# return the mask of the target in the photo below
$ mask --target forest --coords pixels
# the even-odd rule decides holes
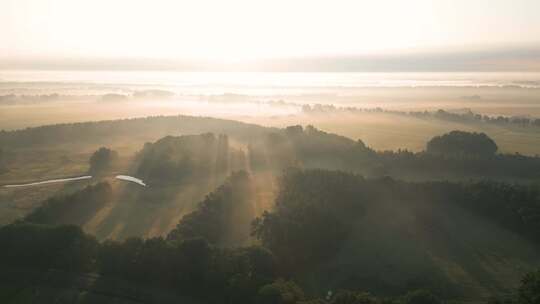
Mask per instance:
[[[373,108],[343,107],[336,106],[332,104],[316,104],[312,105],[306,105],[302,106],[303,113],[319,115],[327,113],[360,113],[364,112],[398,114],[396,115],[410,116],[425,119],[439,119],[448,121],[463,122],[480,122],[498,125],[515,125],[525,127],[536,127],[540,126],[540,118],[530,118],[522,116],[501,116],[503,115],[492,116],[479,114],[467,109],[462,113],[458,113],[440,109],[433,111],[404,111],[383,109],[379,107]],[[482,97],[473,95],[469,99],[479,99]]]
[[[146,239],[132,238],[121,241],[99,241],[76,226],[77,212],[84,213],[85,209],[107,199],[111,188],[107,183],[89,187],[74,195],[49,201],[25,218],[0,229],[0,242],[6,246],[0,253],[0,260],[6,269],[19,267],[45,271],[50,269],[72,273],[95,273],[105,277],[113,277],[146,285],[155,285],[173,290],[200,303],[374,303],[382,302],[411,303],[440,303],[441,299],[463,296],[467,289],[449,281],[438,269],[434,259],[424,266],[422,278],[386,278],[377,271],[358,276],[350,271],[356,261],[344,249],[352,245],[358,249],[382,246],[362,239],[358,234],[358,225],[373,213],[379,217],[381,212],[393,213],[382,205],[391,204],[393,209],[402,209],[415,213],[415,223],[424,227],[431,236],[411,236],[396,230],[387,231],[395,242],[409,242],[416,246],[433,246],[431,250],[437,250],[437,244],[425,244],[429,239],[445,236],[444,226],[429,218],[434,211],[459,208],[517,234],[537,245],[540,225],[540,191],[531,187],[485,182],[466,184],[442,182],[413,183],[396,181],[390,178],[366,179],[358,175],[338,171],[289,169],[280,177],[275,209],[264,213],[252,223],[229,219],[235,214],[250,212],[245,189],[250,180],[246,172],[235,173],[200,203],[195,211],[184,216],[178,224],[167,236]],[[503,286],[490,286],[505,289],[515,303],[528,303],[522,297],[532,297],[540,278],[536,272],[523,278],[521,286],[516,290]],[[480,284],[495,284],[483,277],[485,269],[471,263],[470,252],[460,251],[453,258],[478,278]],[[246,226],[259,245],[249,245],[234,231],[245,231]],[[385,256],[405,277],[411,270],[399,265],[397,260]],[[454,245],[474,239],[469,236],[461,235]],[[381,223],[371,223],[381,230],[390,229]],[[323,273],[333,273],[331,284]],[[407,254],[421,254],[402,247]],[[410,255],[409,260],[424,258]],[[357,289],[358,285],[369,289]],[[400,201],[391,201],[398,196]]]
[[[298,124],[281,129],[260,127],[224,120],[182,117],[156,117],[152,118],[60,125],[5,132],[0,136],[4,176],[15,173],[28,152],[27,142],[47,160],[60,142],[64,151],[79,151],[77,156],[60,154],[62,162],[77,163],[80,174],[93,175],[87,180],[67,183],[43,194],[48,185],[34,188],[6,188],[3,200],[11,199],[31,205],[0,227],[0,263],[5,272],[0,278],[0,300],[30,302],[70,301],[75,296],[78,303],[119,301],[123,303],[236,303],[331,304],[382,303],[411,304],[464,303],[536,303],[540,282],[540,237],[540,157],[501,153],[496,142],[484,133],[457,130],[427,139],[424,151],[376,151],[363,142]],[[111,138],[134,135],[134,151],[97,138]],[[128,174],[144,181],[147,186],[123,183],[113,178],[117,174]]]
[[[388,175],[404,179],[452,179],[475,178],[495,178],[534,179],[540,177],[540,157],[497,153],[498,148],[494,141],[482,133],[455,131],[435,137],[427,142],[425,150],[420,152],[412,152],[407,150],[387,151],[376,151],[366,146],[362,140],[354,141],[348,138],[318,130],[312,126],[293,126],[285,128],[282,133],[271,133],[257,141],[249,144],[249,153],[252,166],[270,166],[279,170],[299,164],[307,168],[311,167],[332,169],[351,170],[369,176],[379,177]],[[265,159],[261,159],[261,155],[266,155]]]

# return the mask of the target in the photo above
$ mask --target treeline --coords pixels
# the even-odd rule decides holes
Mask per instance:
[[[383,170],[393,175],[399,172],[413,172],[424,176],[441,178],[445,176],[458,177],[474,177],[508,179],[517,178],[534,180],[540,177],[538,173],[540,169],[540,156],[531,157],[518,154],[499,154],[497,144],[484,133],[474,133],[459,131],[452,131],[440,136],[436,136],[427,142],[425,151],[418,153],[413,153],[405,150],[391,151],[385,151],[378,154]]]
[[[230,214],[235,210],[247,208],[241,202],[241,194],[246,192],[245,188],[249,178],[245,173],[240,172],[235,174],[222,186],[204,200],[196,211],[185,216],[176,228],[165,238],[153,238],[149,239],[133,238],[122,241],[107,241],[100,243],[74,226],[53,226],[37,224],[31,222],[45,222],[37,216],[29,216],[23,221],[0,228],[0,243],[6,247],[0,253],[0,263],[9,268],[18,267],[44,271],[50,269],[81,273],[94,272],[104,276],[116,277],[150,286],[160,286],[197,299],[204,303],[336,303],[358,303],[366,301],[377,303],[381,300],[365,292],[340,291],[335,294],[325,293],[321,299],[310,300],[314,296],[308,296],[277,263],[282,263],[271,251],[259,246],[228,248],[220,246],[221,240],[230,233]],[[97,189],[89,187],[78,195],[87,195]],[[437,299],[429,293],[430,298]]]
[[[105,147],[101,147],[92,154],[89,160],[89,168],[88,173],[95,175],[101,175],[107,172],[117,164],[119,156],[118,152],[112,150]]]
[[[0,106],[5,105],[14,105],[37,104],[53,102],[59,102],[63,101],[76,102],[84,101],[89,102],[97,101],[106,102],[122,102],[132,100],[137,100],[144,99],[142,100],[157,99],[163,100],[169,99],[175,96],[174,92],[163,90],[140,90],[134,92],[131,94],[124,94],[110,93],[99,95],[92,95],[86,94],[80,95],[58,94],[59,93],[29,95],[25,94],[14,94],[0,95]]]
[[[520,116],[504,116],[500,115],[496,116],[482,115],[468,110],[462,113],[454,113],[440,109],[436,111],[403,111],[384,109],[379,107],[373,108],[341,107],[330,104],[331,105],[321,104],[316,104],[312,105],[302,105],[302,112],[307,114],[344,113],[349,113],[353,114],[358,113],[382,113],[407,116],[424,119],[438,119],[448,121],[464,123],[487,123],[499,125],[512,125],[524,127],[530,126],[533,127],[540,127],[540,118],[532,118]]]
[[[242,170],[245,166],[246,158],[243,151],[231,148],[229,144],[229,139],[227,135],[221,135],[215,136],[212,132],[199,135],[167,136],[153,143],[147,143],[139,153],[136,158],[137,175],[145,178],[162,183],[179,181],[185,178],[208,178],[215,176],[226,175],[230,171]]]
[[[274,210],[265,213],[253,223],[253,232],[263,245],[274,253],[281,272],[293,277],[322,282],[326,281],[325,273],[332,269],[332,282],[341,282],[338,287],[364,286],[380,294],[393,294],[405,292],[407,288],[428,288],[448,297],[456,296],[464,291],[460,283],[452,282],[439,273],[440,269],[436,262],[421,257],[421,251],[409,250],[410,246],[424,248],[426,241],[409,236],[406,231],[420,224],[421,231],[439,240],[449,248],[457,245],[450,235],[445,235],[446,228],[437,223],[435,214],[444,214],[456,207],[529,239],[533,243],[540,245],[540,188],[488,182],[470,183],[431,182],[423,183],[408,183],[387,178],[377,179],[365,179],[361,176],[336,171],[291,169],[285,172],[279,183],[280,187]],[[353,266],[362,263],[360,255],[354,255],[354,247],[376,250],[390,250],[377,242],[370,243],[357,236],[361,229],[369,229],[372,233],[391,238],[394,249],[402,252],[402,262],[391,258],[386,263],[406,272],[405,261],[424,260],[422,267],[428,268],[414,270],[423,279],[401,279],[383,276],[382,281],[378,274],[383,269],[370,270],[364,269],[364,278],[348,271]],[[482,275],[478,268],[470,264],[476,253],[461,251],[444,253],[460,256],[456,263],[471,275]],[[414,218],[414,223],[402,222],[399,230],[391,230],[388,221],[400,223],[393,213],[405,212]],[[383,261],[390,252],[380,252],[376,257]],[[370,227],[358,226],[364,221],[371,223]],[[468,242],[466,236],[460,236],[461,241]],[[425,250],[434,250],[433,245],[428,245]]]
[[[437,155],[424,152],[415,153],[405,150],[399,150],[397,151],[385,151],[378,153],[378,166],[372,171],[375,176],[382,176],[387,175],[405,178],[436,179],[466,179],[470,178],[483,179],[498,179],[508,181],[518,179],[537,180],[540,176],[540,157],[530,157],[518,154],[497,154],[491,157],[485,158],[463,157],[456,157],[445,155]]]
[[[198,206],[196,210],[184,216],[177,226],[167,235],[167,240],[174,241],[186,240],[196,238],[201,238],[205,239],[210,243],[222,247],[237,247],[243,245],[249,244],[250,238],[251,221],[254,219],[254,200],[252,189],[251,179],[245,171],[234,172],[223,184],[205,198]]]
[[[61,144],[80,144],[84,143],[101,144],[121,139],[141,138],[146,137],[159,138],[172,134],[198,134],[210,132],[220,134],[227,134],[232,137],[246,141],[259,137],[271,130],[260,126],[228,120],[211,118],[186,116],[158,116],[142,118],[63,124],[50,125],[11,131],[0,130],[0,146],[6,149],[55,146]]]
[[[469,110],[463,113],[453,113],[439,109],[439,110],[432,112],[425,111],[421,112],[409,112],[408,115],[420,118],[433,118],[450,121],[467,123],[468,122],[480,122],[501,125],[513,125],[523,127],[540,127],[540,118],[532,118],[520,116],[501,116],[503,115],[494,116],[484,115],[475,113]]]
[[[297,284],[289,280],[280,279],[275,269],[275,260],[271,252],[261,247],[247,247],[235,249],[220,249],[209,245],[204,239],[192,239],[177,243],[158,238],[146,239],[133,238],[121,242],[109,241],[100,243],[74,226],[59,226],[55,227],[29,224],[15,224],[0,228],[0,241],[7,246],[0,253],[0,263],[9,270],[14,267],[29,268],[35,271],[58,270],[81,274],[91,272],[108,277],[115,277],[150,287],[155,286],[175,291],[182,296],[188,296],[202,303],[308,304],[376,304],[380,303],[413,304],[437,304],[441,301],[428,291],[413,291],[401,297],[389,298],[378,298],[366,292],[357,292],[342,290],[314,299],[305,294]],[[135,293],[131,298],[138,299]]]
[[[250,159],[251,168],[259,170],[274,170],[279,173],[284,169],[293,166],[316,167],[330,169],[344,169],[349,167],[351,157],[362,157],[362,151],[368,151],[375,155],[375,151],[369,150],[361,141],[355,142],[349,138],[321,131],[312,126],[303,127],[299,126],[290,126],[284,129],[280,132],[271,133],[252,142],[248,146],[248,152]]]
[[[48,103],[52,102],[67,101],[85,101],[94,100],[97,96],[87,95],[63,95],[56,93],[50,94],[28,95],[15,95],[17,94],[0,95],[0,106],[7,105],[33,104]]]
[[[1,148],[0,149],[0,174],[4,173],[8,171],[7,166],[9,157],[7,152]]]
[[[285,171],[279,182],[280,187],[274,210],[265,213],[255,221],[253,233],[262,240],[263,244],[285,260],[291,260],[291,269],[304,266],[309,267],[312,260],[316,262],[327,258],[328,251],[334,251],[347,236],[351,227],[365,212],[366,206],[390,199],[402,203],[424,201],[433,206],[457,205],[532,240],[540,245],[540,187],[532,185],[514,185],[505,183],[484,181],[471,183],[433,182],[414,183],[395,180],[387,177],[379,179],[366,179],[359,175],[337,171],[289,169]],[[323,233],[317,227],[332,228]]]
[[[267,250],[257,247],[234,249],[221,249],[211,246],[204,239],[192,239],[176,243],[160,238],[145,239],[134,238],[119,242],[111,241],[100,243],[92,237],[85,234],[77,226],[48,226],[24,223],[17,223],[0,228],[0,242],[5,246],[0,253],[0,262],[3,267],[18,267],[44,271],[50,269],[82,273],[93,272],[106,276],[112,276],[139,283],[171,289],[182,295],[192,296],[206,303],[236,303],[241,302],[250,303],[257,294],[258,288],[272,282],[275,277],[272,255]]]
[[[440,136],[436,136],[429,141],[426,146],[426,152],[431,154],[446,155],[464,158],[468,157],[477,158],[487,158],[492,157],[496,154],[498,147],[494,141],[485,134],[483,133],[456,131],[450,131],[452,132]]]
[[[365,212],[365,204],[374,202],[377,198],[363,185],[364,179],[360,176],[345,173],[319,170],[313,171],[302,171],[298,169],[290,169],[285,171],[279,182],[279,192],[276,198],[274,210],[265,213],[253,222],[253,234],[262,241],[263,245],[271,250],[279,260],[282,271],[292,275],[308,271],[334,257],[353,231],[355,223],[360,220]]]
[[[80,213],[87,211],[89,206],[99,207],[104,198],[110,194],[110,187],[106,182],[90,186],[72,195],[50,199],[24,219],[13,224],[0,228],[0,243],[4,246],[0,253],[0,267],[28,269],[36,271],[59,270],[74,273],[96,273],[102,276],[117,278],[149,287],[158,287],[174,291],[183,296],[189,296],[205,303],[270,303],[276,294],[267,290],[282,287],[278,279],[273,254],[264,248],[256,246],[238,247],[247,243],[253,214],[249,212],[251,204],[250,195],[250,177],[244,172],[236,172],[223,185],[207,196],[195,211],[186,215],[168,236],[148,239],[132,238],[121,241],[107,241],[100,243],[95,238],[84,233],[76,226],[63,226],[66,222],[81,225],[76,219]],[[266,287],[265,292],[258,294],[261,287]],[[288,299],[287,291],[283,290],[283,297]]]
[[[457,207],[540,244],[540,192],[538,188],[487,182],[467,184],[443,182],[413,183],[398,181],[389,178],[366,179],[358,175],[336,171],[288,169],[280,179],[275,208],[254,221],[250,231],[262,246],[243,247],[253,215],[250,211],[249,176],[243,172],[233,174],[226,183],[208,196],[195,211],[183,217],[176,228],[166,238],[134,239],[99,242],[74,227],[41,225],[36,223],[57,224],[56,215],[69,214],[61,209],[81,207],[79,201],[101,187],[106,190],[106,184],[94,186],[68,198],[74,205],[49,202],[39,211],[20,222],[0,228],[0,243],[6,246],[0,252],[0,263],[10,267],[26,267],[45,270],[51,268],[74,272],[93,272],[144,284],[165,287],[210,303],[306,303],[407,303],[439,303],[434,294],[444,298],[468,297],[460,290],[462,282],[452,281],[440,274],[439,266],[434,261],[417,258],[430,268],[413,270],[411,279],[399,279],[385,273],[385,268],[364,269],[365,278],[350,272],[359,263],[376,261],[362,261],[350,247],[388,249],[357,236],[364,222],[368,222],[372,232],[377,234],[386,229],[389,221],[399,221],[393,214],[393,209],[410,211],[415,223],[452,248],[455,241],[442,232],[433,215]],[[394,250],[402,251],[402,259],[411,260],[404,255],[419,254],[407,249],[425,246],[425,240],[407,237],[408,226],[401,226],[391,234]],[[456,254],[465,259],[459,266],[469,272],[479,271],[476,266],[471,266],[466,250]],[[405,262],[387,260],[399,271]],[[357,291],[339,290],[368,290],[379,297]],[[392,284],[382,284],[381,277],[373,277],[374,272]],[[432,292],[408,292],[416,289],[426,289]],[[389,254],[381,251],[379,259]],[[239,222],[237,214],[242,214],[243,219]]]
[[[61,225],[81,225],[85,223],[99,210],[112,199],[113,193],[110,183],[102,182],[95,185],[91,185],[81,190],[71,194],[50,198],[43,202],[40,207],[36,208],[23,219],[23,221],[38,224]]]
[[[50,201],[23,221],[0,228],[0,242],[6,249],[0,251],[0,265],[11,269],[15,267],[44,271],[52,269],[78,273],[96,273],[102,276],[118,278],[150,287],[155,286],[172,290],[183,296],[189,296],[203,303],[295,303],[305,297],[297,285],[289,281],[279,280],[273,254],[264,248],[255,246],[225,249],[238,239],[230,238],[238,230],[235,226],[242,225],[241,229],[246,230],[243,237],[249,237],[251,214],[240,224],[237,220],[238,211],[248,210],[249,176],[243,171],[234,174],[220,187],[206,198],[195,211],[185,216],[174,230],[165,238],[153,238],[149,239],[133,238],[122,241],[107,241],[100,243],[94,238],[85,234],[77,226],[58,226],[35,224],[39,222],[59,223],[49,219],[53,214],[60,215],[65,214],[67,209],[81,207],[80,197],[94,197],[99,188],[109,186],[105,184],[92,186],[62,200]],[[291,289],[300,290],[298,297],[291,297]],[[74,206],[65,204],[69,199]]]
[[[273,169],[278,172],[290,166],[300,166],[306,168],[316,168],[335,169],[356,172],[370,177],[393,176],[401,178],[424,179],[462,179],[466,178],[527,179],[535,179],[540,177],[540,157],[533,157],[516,154],[496,154],[498,148],[495,142],[483,133],[473,133],[454,131],[444,135],[435,137],[426,144],[426,150],[421,152],[411,152],[406,150],[388,151],[376,151],[366,146],[361,140],[355,141],[348,138],[324,132],[312,127],[291,126],[282,131],[270,134],[250,143],[248,150],[252,169]]]

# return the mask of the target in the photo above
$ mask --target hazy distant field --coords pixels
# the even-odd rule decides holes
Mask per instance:
[[[306,104],[322,104],[340,107],[375,108],[404,111],[443,110],[454,112],[470,110],[475,113],[493,116],[516,116],[534,119],[540,118],[540,73],[188,73],[166,72],[103,72],[99,71],[79,72],[1,71],[0,76],[0,129],[11,130],[50,124],[178,114],[227,118],[264,125],[282,127],[295,124],[308,125],[364,141],[377,150],[405,148],[416,151],[423,149],[425,142],[433,136],[455,129],[486,132],[498,142],[502,151],[510,153],[540,154],[540,131],[536,128],[482,124],[466,124],[435,120],[425,120],[404,116],[375,113],[352,115],[335,114],[315,115],[303,115],[301,107]]]
[[[179,114],[227,118],[267,126],[313,125],[318,129],[355,139],[360,139],[375,150],[389,150],[406,149],[420,152],[431,137],[455,130],[485,132],[496,141],[501,152],[540,155],[540,128],[532,126],[500,125],[481,122],[470,123],[418,118],[407,115],[376,112],[307,114],[302,111],[302,105],[320,104],[370,109],[378,107],[402,112],[444,109],[453,112],[471,111],[481,114],[540,118],[540,77],[536,74],[487,75],[399,74],[384,75],[374,74],[219,74],[181,74],[168,73],[140,74],[64,73],[60,72],[38,73],[2,73],[0,84],[0,129],[9,130],[53,124]],[[49,147],[47,151],[17,151],[18,157],[11,170],[0,175],[1,184],[84,174],[88,167],[88,158],[99,145],[106,145],[118,151],[127,162],[148,141],[159,139],[142,135],[112,140],[106,138],[89,146],[75,145]],[[0,207],[0,223],[19,217],[35,207],[35,203],[58,192],[69,190],[59,186],[36,187],[31,196],[19,189],[0,192],[0,201],[7,202]],[[177,219],[171,219],[154,233],[165,231]],[[86,228],[98,232],[99,222],[98,218]],[[103,237],[116,233],[110,227],[98,233]],[[192,196],[200,197],[201,193]]]
[[[283,127],[294,124],[311,124],[325,131],[342,135],[355,139],[361,139],[369,146],[379,150],[387,150],[406,149],[414,151],[420,151],[424,149],[427,141],[433,137],[454,130],[485,132],[497,142],[501,151],[507,153],[513,153],[518,152],[523,154],[534,155],[540,154],[540,128],[536,127],[504,126],[482,123],[470,124],[437,120],[430,120],[384,113],[362,113],[349,115],[341,114],[301,115],[276,117],[265,119],[243,119],[246,121],[270,126]]]
[[[540,128],[531,126],[525,127],[517,125],[498,125],[483,123],[462,123],[431,119],[421,119],[404,115],[397,115],[385,113],[363,113],[353,114],[329,113],[314,115],[303,115],[299,106],[244,103],[219,103],[168,101],[166,102],[137,102],[121,104],[111,104],[87,102],[81,103],[58,103],[43,105],[17,105],[0,107],[0,129],[10,130],[50,124],[141,117],[156,115],[175,115],[180,114],[226,118],[268,126],[281,127],[298,124],[311,125],[326,131],[343,135],[355,139],[361,139],[368,145],[378,150],[408,149],[415,151],[422,150],[431,137],[453,130],[460,130],[484,132],[495,139],[503,152],[510,153],[517,152],[530,155],[540,154]],[[531,104],[529,109],[507,107],[503,110],[508,112],[531,113],[540,112]],[[425,109],[420,106],[410,110],[420,110]],[[484,113],[477,109],[472,109],[477,113]]]

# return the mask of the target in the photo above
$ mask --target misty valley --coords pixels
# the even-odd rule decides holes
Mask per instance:
[[[540,304],[540,0],[79,0],[0,0],[0,304]]]
[[[538,121],[438,111],[407,112],[304,105],[302,117],[312,117],[315,122],[341,115],[351,122],[368,114],[427,120],[432,124],[452,123],[470,126],[426,137],[420,149],[377,150],[364,141],[321,130],[309,124],[272,127],[226,119],[180,115],[55,124],[0,132],[0,262],[2,266],[0,299],[34,302],[117,303],[370,303],[513,302],[528,297],[540,280],[540,273],[531,271],[540,266],[540,157],[523,150],[509,154],[509,143],[502,144],[482,131],[492,128],[515,130],[503,136],[520,138],[531,149],[537,149],[535,138],[515,134],[538,134]]]
[[[95,0],[0,0],[0,304],[540,304],[540,0],[532,0]]]

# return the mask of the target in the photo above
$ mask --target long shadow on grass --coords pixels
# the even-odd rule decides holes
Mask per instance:
[[[207,178],[188,178],[178,183],[160,184],[156,182],[150,183],[148,187],[142,187],[136,184],[121,182],[114,182],[113,189],[115,194],[111,204],[103,208],[96,216],[94,225],[88,229],[90,233],[94,233],[99,239],[111,238],[116,239],[123,239],[136,236],[149,237],[164,235],[174,227],[184,214],[193,210],[196,206],[215,186],[216,182],[222,182],[225,176],[213,179]]]

